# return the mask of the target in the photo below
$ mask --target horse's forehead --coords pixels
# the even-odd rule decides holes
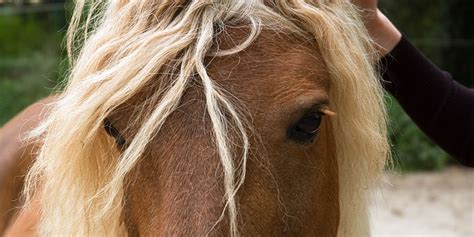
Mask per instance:
[[[239,93],[238,89],[249,90],[245,88],[252,87],[255,89],[271,91],[285,91],[318,90],[329,91],[329,75],[325,63],[319,50],[315,39],[309,36],[305,37],[301,35],[280,33],[268,30],[264,30],[254,42],[244,50],[236,54],[217,58],[213,60],[208,69],[212,78],[225,87],[235,88],[234,92]],[[228,38],[222,40],[224,47],[230,47],[228,42],[239,42],[247,35],[241,31],[236,32],[229,34]],[[254,95],[259,94],[251,91]]]
[[[258,113],[283,104],[287,107],[294,107],[292,101],[300,95],[322,91],[327,92],[329,85],[328,75],[326,67],[314,40],[293,35],[280,33],[268,30],[264,30],[253,43],[244,50],[236,54],[213,58],[207,68],[210,76],[217,84],[249,109],[252,114]],[[203,133],[202,129],[196,130],[197,122],[207,121],[193,118],[202,118],[203,113],[206,109],[204,103],[205,99],[200,87],[191,86],[184,95],[179,109],[184,115],[177,116],[174,112],[168,121],[182,121],[189,119],[178,130],[192,131],[198,133]],[[148,88],[127,102],[114,113],[111,120],[118,129],[124,133],[129,140],[136,131],[140,123],[127,115],[140,113],[136,110],[142,106],[129,106],[143,104],[157,89],[161,84]],[[229,42],[238,43],[248,35],[248,31],[239,30],[229,34],[230,38],[221,41],[223,48],[232,46]],[[162,129],[160,140],[167,140],[161,138],[168,133],[172,139],[176,138],[177,131],[169,132],[174,129]],[[127,124],[133,124],[132,128]]]
[[[259,36],[251,45],[241,52],[234,55],[226,56],[214,59],[208,69],[213,78],[218,81],[222,81],[235,79],[241,81],[247,79],[256,79],[256,82],[262,82],[279,78],[285,79],[312,78],[312,83],[317,83],[321,86],[328,87],[327,77],[328,77],[326,66],[314,38],[307,36],[277,32],[269,30],[263,30]],[[247,35],[243,29],[239,31],[232,31],[220,40],[223,48],[230,48],[234,44],[241,42]]]

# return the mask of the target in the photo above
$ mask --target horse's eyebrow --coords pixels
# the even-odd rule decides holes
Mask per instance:
[[[321,110],[325,108],[328,108],[330,103],[329,104],[329,99],[325,97],[321,98],[312,98],[308,100],[304,100],[299,103],[300,107],[300,109],[304,111],[308,111]]]
[[[125,139],[116,127],[113,126],[110,120],[106,118],[103,122],[104,124],[104,128],[108,135],[109,135],[114,138],[117,145],[120,149],[123,149],[125,145],[126,141]]]

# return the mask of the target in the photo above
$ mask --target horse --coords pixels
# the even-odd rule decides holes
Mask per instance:
[[[21,199],[20,195],[26,173],[28,168],[34,160],[34,155],[38,145],[34,143],[29,143],[24,140],[28,137],[28,132],[38,125],[48,113],[46,105],[54,101],[55,97],[51,96],[41,100],[27,108],[7,123],[4,127],[0,129],[0,214],[0,234],[2,234],[15,214],[17,207],[21,206]]]
[[[7,235],[29,232],[40,235],[107,236],[129,235],[220,236],[369,236],[368,207],[371,193],[389,157],[383,92],[374,65],[378,54],[360,19],[360,11],[347,0],[272,0],[172,1],[168,0],[102,1],[87,3],[81,0],[76,3],[68,34],[68,47],[73,65],[65,90],[48,107],[48,115],[30,135],[38,147],[24,184],[25,204],[8,227]]]

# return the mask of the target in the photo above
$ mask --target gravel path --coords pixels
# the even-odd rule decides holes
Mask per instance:
[[[380,194],[376,196],[376,201],[372,208],[372,232],[374,237],[394,237],[398,236],[411,237],[452,237],[474,237],[474,169],[451,167],[441,172],[426,172],[403,175],[386,175],[384,184]]]

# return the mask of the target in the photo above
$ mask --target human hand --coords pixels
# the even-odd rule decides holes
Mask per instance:
[[[366,10],[370,10],[375,11],[377,10],[378,2],[378,0],[353,0],[352,2],[356,5],[362,9]]]
[[[353,3],[364,11],[362,16],[366,27],[370,35],[376,44],[382,55],[386,55],[397,45],[400,40],[402,35],[398,30],[391,22],[378,8],[378,0],[352,0]]]

